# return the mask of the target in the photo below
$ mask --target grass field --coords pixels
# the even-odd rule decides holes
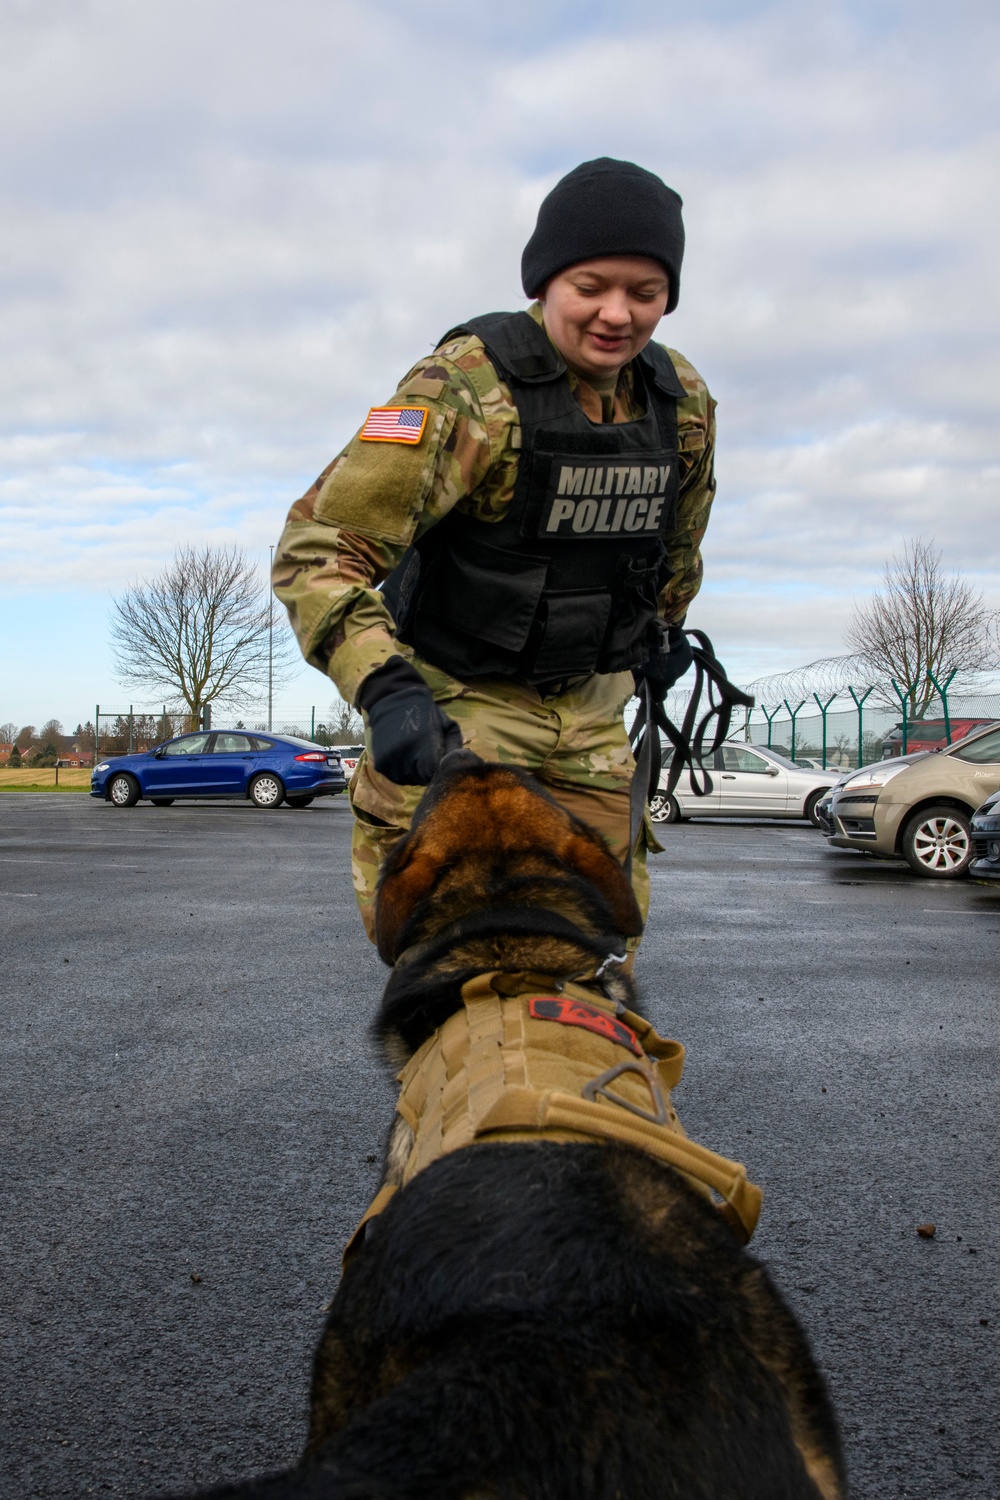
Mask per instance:
[[[66,768],[27,768],[12,769],[0,767],[0,791],[89,792],[92,771],[88,768],[71,769]],[[58,786],[55,778],[58,769]]]

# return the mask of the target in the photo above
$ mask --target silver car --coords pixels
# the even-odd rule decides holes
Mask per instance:
[[[773,750],[739,741],[725,741],[707,765],[714,789],[705,797],[697,797],[694,792],[689,771],[682,774],[672,795],[665,794],[672,747],[666,751],[659,793],[651,802],[650,813],[654,822],[675,822],[690,817],[723,817],[742,816],[808,819],[819,827],[816,805],[841,777],[839,769],[821,770],[804,769]]]

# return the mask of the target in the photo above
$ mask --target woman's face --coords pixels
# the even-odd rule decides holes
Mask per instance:
[[[668,299],[669,281],[665,268],[655,259],[637,256],[611,256],[578,263],[552,278],[539,298],[543,311],[546,331],[570,367],[585,378],[591,376],[605,377],[618,371],[645,347],[664,313]]]

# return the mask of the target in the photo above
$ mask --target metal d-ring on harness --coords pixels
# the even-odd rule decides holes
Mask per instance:
[[[642,678],[638,712],[629,735],[636,763],[630,798],[630,835],[628,869],[641,830],[646,806],[658,792],[661,767],[660,730],[668,737],[674,751],[666,784],[666,796],[671,795],[686,767],[689,771],[694,796],[706,796],[713,791],[713,781],[703,762],[706,756],[713,756],[729,733],[733,709],[738,706],[752,709],[756,700],[729,681],[708,637],[701,630],[685,630],[691,642],[695,671],[695,681],[680,729],[667,717],[662,699],[658,699],[648,678]],[[706,749],[706,735],[712,720],[717,720],[714,736]],[[707,710],[698,718],[703,689],[707,686]]]

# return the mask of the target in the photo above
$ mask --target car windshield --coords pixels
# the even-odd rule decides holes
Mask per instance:
[[[978,738],[964,741],[957,747],[953,747],[951,754],[965,761],[977,763],[1000,763],[1000,727]]]
[[[305,738],[289,735],[282,735],[279,742],[312,750],[326,750],[332,747],[324,746]]]

